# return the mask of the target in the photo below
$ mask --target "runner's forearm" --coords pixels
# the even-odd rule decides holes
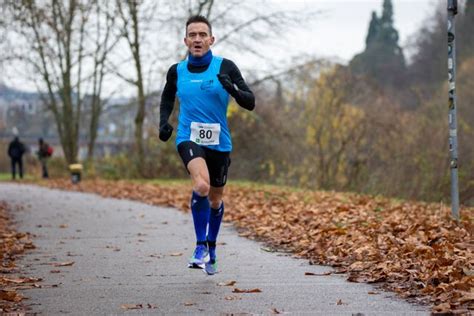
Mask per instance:
[[[250,91],[239,90],[238,89],[236,97],[235,95],[234,97],[236,101],[239,105],[240,106],[250,111],[252,111],[255,107],[255,98],[252,92]]]
[[[250,111],[254,109],[255,105],[255,98],[253,93],[248,86],[242,76],[240,71],[236,65],[231,61],[227,59],[224,59],[222,64],[220,73],[224,73],[229,75],[232,81],[237,87],[237,88],[233,96],[238,104],[242,107]]]
[[[166,84],[162,93],[160,107],[160,127],[168,121],[170,116],[173,110],[177,91],[176,82],[177,75],[176,70],[176,65],[173,65],[169,70],[167,76],[167,80]]]

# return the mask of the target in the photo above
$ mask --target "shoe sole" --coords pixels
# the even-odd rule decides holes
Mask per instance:
[[[204,268],[205,269],[203,269],[206,274],[209,275],[214,275],[218,272],[216,271],[212,271],[210,272]]]
[[[218,272],[217,269],[212,268],[212,264],[210,269],[212,269],[213,270],[208,270],[208,265],[211,265],[208,263],[206,263],[204,267],[204,272],[208,274],[209,275],[213,275],[217,273]]]
[[[188,268],[203,269],[204,269],[205,264],[210,260],[209,254],[205,254],[207,255],[202,259],[202,261],[192,258],[191,259],[188,263]]]
[[[188,263],[188,268],[195,269],[204,269],[205,265],[205,264],[192,263]]]

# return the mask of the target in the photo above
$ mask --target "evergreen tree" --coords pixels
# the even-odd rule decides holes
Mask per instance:
[[[366,40],[366,47],[364,51],[353,58],[350,63],[350,68],[355,74],[364,75],[381,87],[391,87],[398,88],[403,86],[406,68],[403,53],[398,43],[399,38],[398,33],[393,24],[393,8],[391,0],[384,0],[382,14],[379,19],[373,11]]]
[[[399,49],[398,42],[399,38],[398,31],[394,28],[393,23],[393,9],[392,5],[391,0],[384,0],[383,7],[383,11],[382,16],[380,21],[381,27],[379,32],[378,37],[379,42],[383,44],[386,48],[394,49],[397,54],[399,53]]]
[[[384,0],[383,6],[383,10],[381,20],[383,28],[384,27],[389,27],[393,26],[393,7],[391,1],[392,0]]]
[[[379,31],[380,26],[380,22],[375,11],[373,11],[372,14],[371,21],[370,21],[368,33],[366,39],[366,47],[367,47],[372,43],[373,43]]]

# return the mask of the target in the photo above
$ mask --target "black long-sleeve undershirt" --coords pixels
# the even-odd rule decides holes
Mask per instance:
[[[251,111],[255,106],[255,98],[253,93],[248,87],[235,63],[230,60],[224,58],[221,64],[219,74],[228,74],[237,87],[234,97],[239,106]],[[167,122],[173,110],[177,91],[177,64],[175,64],[170,67],[167,74],[166,83],[161,97],[160,112],[160,126]],[[193,73],[201,73],[207,70],[209,65],[197,66],[188,63],[187,66],[189,71]]]

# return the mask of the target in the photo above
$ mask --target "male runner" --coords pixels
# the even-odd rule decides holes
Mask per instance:
[[[240,106],[248,110],[253,110],[255,106],[255,97],[245,82],[238,68],[232,61],[213,55],[210,47],[215,41],[209,21],[204,16],[192,16],[187,20],[184,42],[189,51],[188,59],[171,66],[168,72],[160,106],[160,131],[159,136],[162,141],[167,141],[171,136],[173,128],[168,121],[173,109],[176,95],[180,102],[176,143],[179,154],[191,177],[193,189],[191,207],[196,237],[196,248],[188,264],[190,268],[204,268],[209,275],[217,273],[216,254],[216,241],[224,211],[223,194],[226,182],[232,147],[231,137],[226,118],[229,96],[233,97]]]

